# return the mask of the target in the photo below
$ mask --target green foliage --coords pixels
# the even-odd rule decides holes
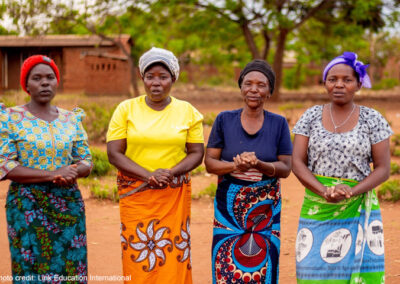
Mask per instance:
[[[395,87],[400,85],[400,81],[398,79],[392,78],[385,78],[381,80],[380,81],[373,84],[372,89],[374,90],[391,89]]]
[[[392,155],[395,156],[400,157],[400,134],[396,134],[392,136]]]
[[[179,75],[179,82],[182,83],[188,83],[188,79],[189,80],[187,71],[181,71]]]
[[[400,147],[395,147],[394,151],[393,152],[393,156],[400,157]]]
[[[201,191],[195,196],[193,196],[193,198],[198,199],[204,197],[209,197],[214,198],[216,194],[217,187],[218,186],[213,183],[210,184],[210,185]]]
[[[391,171],[390,169],[390,174],[393,175],[400,174],[400,165],[394,162],[391,162],[390,165]]]
[[[3,99],[2,97],[1,101],[5,106],[6,107],[11,107],[16,106],[16,103],[14,99],[10,97],[7,97],[3,96]]]
[[[91,173],[90,176],[104,176],[108,174],[113,168],[113,166],[109,163],[107,154],[106,152],[102,150],[97,148],[91,147],[90,149],[92,156],[93,161],[93,165],[94,165]]]
[[[199,175],[205,173],[205,167],[201,165],[200,165],[191,171],[191,175]]]
[[[304,105],[301,103],[287,102],[289,103],[281,104],[278,108],[279,110],[285,113],[287,112],[291,112],[295,110],[295,109],[299,109],[304,108]]]
[[[83,123],[88,135],[90,141],[99,142],[106,142],[106,134],[108,129],[108,125],[112,115],[116,107],[107,108],[95,103],[91,104],[87,104],[81,106],[84,110],[86,114],[86,118],[85,118]]]
[[[396,201],[400,200],[400,180],[389,180],[385,182],[379,187],[379,188],[377,193],[379,198],[383,199],[384,200],[396,202]]]
[[[213,112],[209,113],[204,114],[203,124],[205,125],[212,126],[214,122],[217,115]]]
[[[7,30],[0,28],[0,33],[16,33],[28,35],[51,34],[97,34],[102,36],[124,34],[131,34],[133,46],[131,50],[131,57],[136,65],[141,54],[153,46],[163,47],[174,52],[179,59],[182,67],[209,65],[215,66],[219,74],[207,74],[206,80],[198,80],[194,83],[217,85],[229,83],[229,79],[234,78],[234,68],[241,68],[253,58],[265,58],[276,66],[283,66],[282,56],[275,57],[277,47],[294,51],[297,61],[296,66],[284,73],[283,82],[287,88],[298,88],[307,76],[307,65],[313,63],[317,66],[322,66],[329,60],[346,50],[355,50],[361,59],[380,67],[389,57],[398,54],[396,42],[390,40],[391,36],[386,33],[381,39],[372,41],[371,38],[386,25],[393,25],[397,22],[399,14],[397,9],[393,9],[391,1],[370,0],[341,1],[337,0],[327,1],[314,0],[304,1],[194,1],[96,0],[91,1],[19,0],[9,0],[1,5],[0,17],[12,19],[13,26]],[[182,73],[182,83],[194,77]],[[277,78],[281,79],[280,67],[276,69]],[[393,81],[384,83],[393,86]],[[279,39],[283,40],[282,45],[278,44]],[[380,51],[372,54],[370,50]]]
[[[400,146],[400,134],[394,134],[392,137],[392,143],[396,146]]]
[[[285,88],[290,89],[296,89],[300,88],[301,85],[304,80],[305,75],[302,71],[301,64],[298,64],[292,68],[284,70],[283,77],[283,84]]]
[[[118,190],[116,185],[111,186],[106,183],[103,182],[97,178],[92,178],[88,177],[90,178],[82,179],[78,180],[79,184],[80,187],[84,187],[88,188],[91,194],[94,198],[101,199],[108,199],[118,203],[119,199]]]

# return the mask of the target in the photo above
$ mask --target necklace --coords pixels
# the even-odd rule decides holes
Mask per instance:
[[[340,125],[336,125],[333,118],[332,111],[332,104],[330,104],[330,116],[332,123],[334,127],[334,133],[338,133],[336,132],[337,128],[339,128],[346,124],[346,123],[349,119],[354,111],[356,107],[356,106],[354,103],[353,106],[352,110],[348,116]]]

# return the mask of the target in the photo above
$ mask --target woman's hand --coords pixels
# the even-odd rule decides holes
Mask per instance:
[[[339,184],[331,187],[327,187],[327,189],[324,196],[327,201],[333,203],[337,203],[345,199],[352,197],[351,187],[345,184]]]
[[[173,177],[172,173],[170,169],[157,169],[153,172],[152,172],[148,178],[148,184],[153,187],[160,187],[168,185],[171,181],[172,182]]]
[[[254,159],[253,158],[251,155],[251,153],[255,156],[254,153],[255,152],[244,152],[239,155],[239,154],[235,157],[233,157],[234,164],[236,169],[242,172],[245,172],[249,170],[249,169],[253,167],[252,163]]]
[[[73,165],[66,166],[56,170],[57,171],[53,171],[54,176],[53,181],[53,183],[57,184],[59,186],[69,186],[75,183],[77,178],[78,178],[78,172],[77,165],[75,164],[71,164]]]
[[[255,152],[243,152],[240,156],[243,160],[250,164],[251,167],[255,167],[259,161],[255,154]]]

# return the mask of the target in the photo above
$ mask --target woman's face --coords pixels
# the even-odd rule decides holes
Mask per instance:
[[[158,65],[151,66],[144,74],[143,80],[146,93],[150,100],[154,102],[160,102],[167,98],[168,98],[174,80],[169,71],[162,64],[156,64]]]
[[[241,93],[247,106],[254,108],[264,105],[266,99],[270,97],[270,87],[268,79],[263,73],[256,71],[251,71],[244,76],[241,88]]]
[[[45,64],[39,64],[32,68],[28,76],[26,88],[31,97],[31,99],[37,103],[41,104],[45,104],[49,103],[54,97],[56,93],[57,89],[57,79],[55,74],[53,70],[49,65]]]
[[[325,83],[325,87],[328,93],[330,100],[334,103],[340,104],[340,105],[348,103],[352,101],[355,93],[360,89],[361,85],[358,81],[353,68],[345,64],[337,64],[332,67],[328,72]]]

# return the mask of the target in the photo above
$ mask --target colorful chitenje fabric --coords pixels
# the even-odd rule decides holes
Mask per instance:
[[[342,201],[338,203],[329,203],[323,198],[306,188],[303,206],[302,206],[296,243],[297,283],[384,283],[384,247],[383,228],[379,204],[374,190]],[[332,186],[338,184],[346,184],[353,188],[358,182],[354,180],[317,176],[316,177],[324,186]]]
[[[22,184],[11,182],[6,202],[7,224],[12,264],[12,274],[15,279],[25,279],[16,277],[25,275],[26,283],[87,283],[87,248],[84,203],[80,192],[76,185],[69,188],[57,187],[52,183],[30,184]]]
[[[6,210],[9,240],[12,263],[12,273],[15,280],[24,275],[27,283],[87,283],[87,253],[84,203],[80,192],[76,184],[69,187],[60,187],[52,183],[35,183],[25,184],[12,182],[9,189],[6,204]],[[7,109],[0,104],[0,120],[1,124],[0,147],[0,179],[4,178],[10,171],[19,165],[31,168],[46,170],[54,170],[75,163],[83,163],[91,167],[92,162],[86,134],[81,123],[83,111],[78,109],[72,112],[57,108],[59,115],[56,119],[50,122],[39,119],[32,114],[23,106],[14,107]]]
[[[237,179],[229,175],[224,175],[220,180],[214,204],[215,216],[213,233],[212,256],[212,266],[213,283],[278,283],[279,267],[280,235],[280,220],[281,204],[280,183],[278,179],[265,177],[261,180],[256,182]]]
[[[188,284],[192,283],[191,265],[190,228],[191,183],[189,174],[174,178],[173,182],[168,186],[157,188],[150,187],[142,181],[119,173],[117,181],[120,200],[121,237],[123,268],[123,273],[126,279],[132,279],[124,283],[165,283]]]

